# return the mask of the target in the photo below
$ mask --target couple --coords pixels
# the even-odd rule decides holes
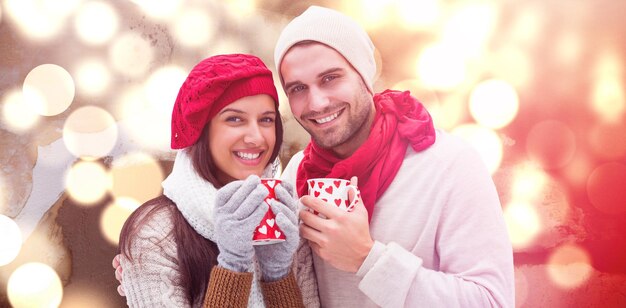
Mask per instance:
[[[304,151],[294,155],[282,174],[283,183],[276,186],[277,201],[270,203],[287,241],[265,246],[253,246],[249,239],[268,206],[262,204],[267,191],[260,183],[259,177],[272,177],[282,138],[278,101],[270,72],[258,58],[247,55],[224,55],[209,58],[196,65],[179,91],[172,118],[172,147],[179,150],[171,175],[163,182],[164,195],[140,207],[125,224],[120,241],[121,256],[116,274],[123,277],[122,286],[130,306],[316,307],[405,307],[425,306],[448,307],[514,307],[514,287],[512,250],[495,188],[490,176],[476,152],[460,140],[434,128],[430,115],[409,93],[389,90],[374,95],[373,86],[375,72],[374,47],[365,31],[349,18],[330,9],[313,6],[289,23],[279,37],[275,51],[275,64],[294,116],[313,138]],[[326,205],[323,201],[307,196],[306,179],[320,177],[358,179],[362,199],[351,213]],[[297,211],[298,203],[325,215],[324,219],[307,211]]]

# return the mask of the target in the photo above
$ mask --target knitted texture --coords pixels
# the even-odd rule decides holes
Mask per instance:
[[[219,189],[215,201],[215,208],[214,215],[216,243],[219,249],[218,264],[227,269],[239,272],[247,271],[252,263],[255,252],[252,239],[252,234],[268,210],[268,206],[264,201],[268,191],[256,175],[251,175],[245,180],[234,181]]]
[[[311,6],[304,12],[292,20],[282,31],[276,45],[274,55],[275,63],[282,85],[284,81],[281,72],[280,65],[285,55],[292,46],[303,41],[313,41],[322,43],[336,50],[351,64],[360,75],[370,92],[374,93],[373,87],[376,71],[376,64],[374,56],[375,47],[365,30],[355,21],[343,14],[327,8],[316,6]]]
[[[278,105],[278,99],[271,72],[260,59],[254,56],[242,54],[230,54],[210,57],[197,64],[189,74],[179,91],[173,108],[171,128],[171,148],[180,149],[193,145],[198,139],[207,123],[223,108],[234,101],[243,97],[261,94],[269,95]]]
[[[131,260],[121,254],[120,263],[123,269],[122,276],[122,285],[125,290],[128,307],[188,307],[192,306],[187,299],[185,290],[176,283],[180,280],[177,257],[177,247],[172,232],[172,219],[167,209],[163,209],[154,213],[140,228],[130,247],[130,252],[133,259]],[[166,198],[162,197],[150,202],[171,202]],[[158,247],[153,243],[159,243]]]
[[[273,282],[264,282],[261,284],[263,291],[265,303],[266,307],[283,307],[288,308],[301,307],[305,307],[302,300],[302,296],[296,282],[293,272],[289,272],[284,278]]]
[[[189,224],[200,234],[211,241],[215,242],[213,214],[216,191],[215,187],[199,176],[193,167],[186,149],[178,152],[172,171],[166,180],[162,183],[164,195],[168,197],[171,201],[164,198],[168,202],[174,202]],[[317,291],[317,283],[313,267],[311,248],[302,240],[294,258],[294,272],[304,300],[306,307],[319,307],[319,299]],[[154,219],[157,223],[166,225],[151,228],[145,225],[146,232],[153,234],[154,239],[168,239],[163,241],[167,247],[176,246],[172,235],[167,233],[172,230],[171,222],[155,215]],[[260,283],[261,271],[255,259],[253,284],[249,300],[249,307],[258,307],[263,305]],[[263,177],[273,177],[278,167],[278,158],[274,163],[268,166],[263,173]],[[168,251],[167,255],[155,255],[155,262],[163,262],[162,259],[171,259],[176,260],[176,250]],[[140,250],[154,248],[154,244],[148,240],[139,242],[142,247],[136,249]],[[142,278],[138,277],[131,282],[127,280],[125,275],[124,288],[128,284],[139,284],[144,283]],[[172,270],[177,270],[177,266],[172,265]],[[126,274],[126,268],[123,264],[124,274]]]
[[[210,278],[204,303],[204,307],[247,307],[249,293],[253,278],[253,274],[246,272],[242,273],[238,272],[230,271],[219,266],[214,266],[211,272]]]

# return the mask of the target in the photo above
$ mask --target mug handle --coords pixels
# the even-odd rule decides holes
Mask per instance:
[[[353,185],[346,185],[347,189],[353,191],[353,195],[354,197],[350,204],[347,208],[347,212],[351,212],[356,204],[357,204],[358,200],[360,200],[360,192],[357,186]],[[349,196],[349,191],[348,194]]]

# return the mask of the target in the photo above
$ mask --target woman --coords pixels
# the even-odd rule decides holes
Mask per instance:
[[[172,115],[172,149],[179,149],[172,172],[163,183],[163,195],[144,204],[131,215],[124,225],[120,238],[122,285],[130,307],[170,306],[175,307],[197,307],[203,304],[208,307],[318,306],[315,277],[310,264],[310,250],[303,249],[296,255],[293,270],[291,265],[299,242],[295,202],[287,186],[277,185],[275,189],[279,201],[270,203],[277,220],[287,239],[283,242],[266,246],[252,246],[252,233],[269,207],[263,201],[268,192],[260,182],[259,177],[272,177],[277,165],[276,160],[282,141],[282,126],[278,109],[278,100],[271,73],[260,59],[249,55],[236,54],[210,57],[195,66],[180,89]]]

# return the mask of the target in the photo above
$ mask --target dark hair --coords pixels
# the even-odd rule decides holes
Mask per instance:
[[[190,304],[201,303],[206,292],[211,270],[217,263],[217,256],[219,252],[216,244],[210,241],[199,234],[189,224],[173,202],[162,196],[147,202],[134,211],[126,221],[121,231],[119,246],[120,253],[132,260],[130,249],[132,242],[139,231],[140,226],[155,213],[162,209],[166,209],[172,218],[174,239],[177,244],[177,257],[180,274],[179,285],[185,289]],[[208,143],[208,130],[209,124],[206,124],[198,141],[188,150],[195,169],[199,175],[217,188],[221,187],[226,183],[220,183],[216,177],[217,168],[210,154]],[[276,142],[269,163],[273,163],[280,151],[283,139],[283,131],[282,120],[278,108],[276,108],[277,115],[276,120]]]

